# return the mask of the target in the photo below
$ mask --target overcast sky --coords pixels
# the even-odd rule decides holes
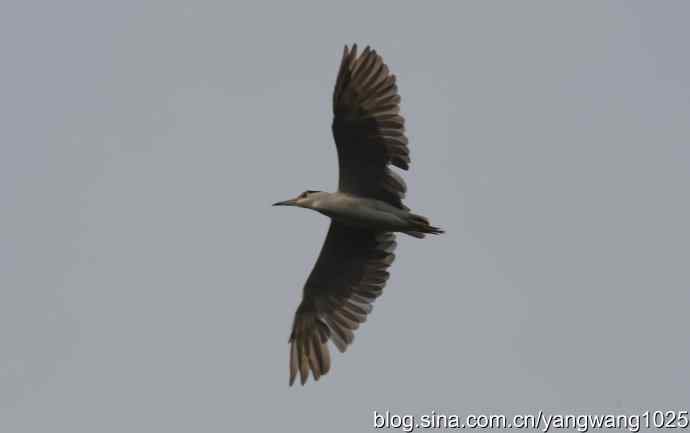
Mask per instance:
[[[7,1],[0,9],[0,386],[0,432],[75,432],[368,431],[374,410],[414,414],[520,413],[542,409],[549,413],[630,413],[690,407],[690,266],[690,121],[689,3],[685,2],[321,2],[42,1]],[[288,335],[303,284],[320,249],[329,220],[315,212],[269,207],[306,189],[333,190],[337,182],[336,156],[330,129],[332,88],[344,43],[372,44],[397,76],[412,155],[407,205],[447,230],[447,235],[419,240],[402,236],[387,288],[346,354],[334,353],[331,374],[304,387],[288,388]]]

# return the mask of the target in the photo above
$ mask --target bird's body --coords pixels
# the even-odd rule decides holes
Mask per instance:
[[[399,114],[399,97],[395,80],[380,56],[368,47],[357,57],[357,46],[353,45],[352,49],[345,48],[333,95],[334,118],[332,128],[336,144],[340,172],[338,190],[334,193],[307,190],[294,199],[279,202],[274,205],[295,206],[314,210],[331,218],[332,222],[320,254],[304,286],[302,300],[296,311],[290,339],[290,382],[292,386],[298,372],[303,385],[311,372],[315,380],[330,370],[329,339],[342,353],[352,343],[355,329],[366,320],[375,299],[381,295],[389,275],[387,270],[395,258],[393,251],[397,245],[394,233],[401,232],[417,238],[443,233],[441,229],[431,226],[427,218],[413,213],[402,203],[406,190],[405,181],[387,166],[391,165],[407,171],[410,162],[408,142],[404,132],[404,119]]]
[[[336,192],[332,193],[319,191],[308,194],[302,205],[323,214],[342,224],[347,226],[385,232],[422,233],[433,228],[428,226],[426,218],[416,215],[405,209],[401,209],[380,200],[364,197],[359,197],[350,193]]]
[[[336,192],[334,193],[328,193],[323,199],[318,200],[314,209],[338,222],[350,226],[375,230],[380,231],[402,231],[405,227],[406,223],[404,213],[410,213],[396,208],[382,201],[364,197],[359,197],[349,194]]]

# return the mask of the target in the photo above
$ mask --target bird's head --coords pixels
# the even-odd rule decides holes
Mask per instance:
[[[273,206],[294,206],[306,208],[314,208],[314,203],[322,193],[321,191],[309,190],[305,191],[295,198],[283,201],[278,202],[273,204]]]

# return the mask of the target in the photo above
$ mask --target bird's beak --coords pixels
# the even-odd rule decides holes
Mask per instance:
[[[289,199],[291,200],[281,201],[273,204],[273,206],[297,206],[296,199]]]

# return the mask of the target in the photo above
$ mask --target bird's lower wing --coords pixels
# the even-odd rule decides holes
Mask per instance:
[[[392,251],[396,248],[395,234],[349,227],[333,221],[318,259],[304,287],[303,299],[296,312],[290,339],[290,385],[294,384],[298,371],[302,385],[306,382],[310,371],[316,381],[330,370],[330,352],[327,344],[330,339],[340,351],[344,352],[354,339],[354,332],[371,311],[373,301],[381,294],[389,275],[387,270],[395,257]]]

